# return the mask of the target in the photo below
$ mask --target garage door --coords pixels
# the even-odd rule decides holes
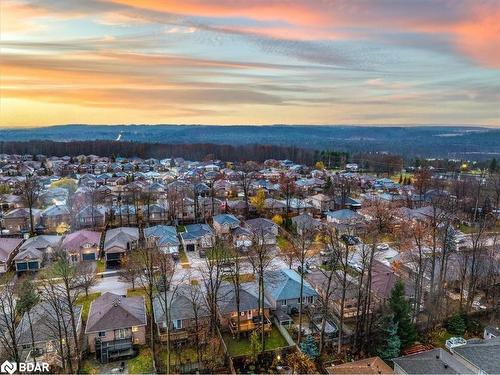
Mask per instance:
[[[93,261],[97,258],[95,258],[95,253],[91,253],[87,254],[82,254],[82,259],[85,261]]]

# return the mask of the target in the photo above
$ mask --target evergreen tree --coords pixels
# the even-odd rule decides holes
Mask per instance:
[[[380,318],[375,321],[373,335],[374,339],[372,343],[372,354],[377,355],[384,360],[388,361],[399,356],[400,352],[401,344],[397,331],[398,331],[398,327],[394,320],[393,314],[383,314]]]
[[[417,334],[415,326],[411,320],[411,307],[405,297],[405,289],[403,281],[398,280],[391,291],[391,295],[389,299],[389,305],[393,315],[394,322],[397,326],[397,334],[400,340],[401,347],[404,348],[411,345],[415,342]]]
[[[466,328],[466,324],[462,315],[461,314],[457,314],[453,316],[446,322],[446,328],[448,332],[454,335],[460,336],[464,335]]]
[[[489,171],[492,173],[497,171],[498,167],[496,158],[493,158],[491,162],[489,167]]]
[[[308,335],[305,340],[300,343],[300,350],[310,358],[314,360],[316,358],[319,356],[319,351],[317,345],[312,336],[313,335]]]

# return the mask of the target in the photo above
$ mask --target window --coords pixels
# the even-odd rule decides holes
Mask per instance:
[[[139,331],[139,327],[132,327],[132,332],[138,332]]]
[[[173,320],[173,325],[174,329],[182,329],[182,320]]]
[[[106,336],[106,332],[104,331],[100,331],[98,334],[99,337],[105,337]]]
[[[119,339],[124,339],[126,336],[126,329],[121,329],[117,330],[116,338],[117,337]]]
[[[308,298],[307,296],[307,302],[310,304],[314,303],[313,302],[314,297],[313,296],[309,296]]]
[[[287,300],[285,299],[286,300],[281,300],[281,306],[287,306]]]

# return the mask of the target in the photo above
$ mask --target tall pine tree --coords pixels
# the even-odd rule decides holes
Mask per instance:
[[[391,295],[389,299],[389,306],[393,314],[393,318],[394,322],[397,326],[397,334],[401,342],[401,347],[404,348],[410,346],[415,342],[417,335],[415,326],[411,319],[411,307],[405,297],[405,287],[402,281],[398,280],[391,291]]]
[[[395,323],[393,314],[388,314],[384,313],[380,318],[375,321],[374,328],[372,346],[372,354],[376,355],[386,361],[388,361],[399,356],[401,347],[401,342],[397,334],[398,328],[397,324]]]

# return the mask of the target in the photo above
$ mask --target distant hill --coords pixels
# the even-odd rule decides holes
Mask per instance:
[[[301,125],[244,126],[169,125],[62,125],[41,128],[23,129],[0,129],[0,137],[2,141],[23,141],[40,139],[59,141],[86,140],[114,140],[140,142],[177,144],[209,143],[235,145],[252,144],[268,144],[324,150],[335,150],[353,152],[385,152],[402,154],[407,157],[437,157],[478,160],[490,159],[494,157],[500,157],[500,129],[457,126],[458,127],[440,126],[386,127],[374,126],[323,126]]]

